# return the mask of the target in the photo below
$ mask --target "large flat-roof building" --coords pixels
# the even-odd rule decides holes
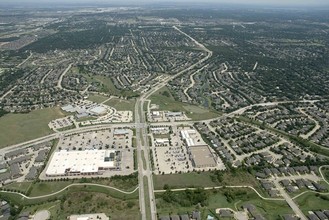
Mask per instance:
[[[94,214],[87,214],[75,215],[71,215],[69,218],[69,220],[99,220],[97,219],[105,220],[109,220],[109,217],[105,216],[107,215],[103,213],[98,213]]]
[[[102,171],[116,168],[115,167],[115,150],[98,150],[71,151],[63,150],[54,153],[48,166],[46,172],[46,176],[52,177],[57,176],[87,175],[94,175],[101,174]]]
[[[196,145],[192,137],[190,137],[196,135],[196,130],[190,129],[187,130],[182,130],[181,132],[181,136],[182,138],[185,142],[187,146],[196,146],[197,144]]]
[[[93,108],[92,108],[89,110],[90,114],[98,116],[103,115],[105,115],[107,113],[107,109],[105,107],[101,106],[97,106]]]
[[[190,158],[192,161],[193,166],[197,168],[211,167],[215,167],[217,164],[217,158],[211,151],[207,145],[202,145],[204,146],[198,146],[188,147],[188,153],[190,154]]]

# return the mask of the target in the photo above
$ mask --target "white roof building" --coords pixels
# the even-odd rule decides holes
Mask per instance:
[[[74,174],[78,175],[82,175],[97,174],[99,170],[103,170],[110,169],[115,167],[114,161],[109,159],[110,153],[115,153],[115,150],[94,150],[76,151],[72,151],[62,150],[58,152],[55,152],[52,158],[46,171],[46,176],[57,176],[74,175]]]
[[[182,139],[185,140],[185,141],[188,147],[189,146],[194,146],[196,145],[193,139],[190,135],[195,135],[196,133],[196,131],[192,129],[188,129],[190,130],[182,130],[181,133]]]
[[[100,220],[98,219],[105,220],[109,220],[109,217],[106,216],[105,213],[96,213],[94,214],[87,214],[75,215],[71,215],[69,218],[69,220]]]
[[[95,107],[90,109],[89,112],[94,115],[103,115],[107,113],[107,109],[105,107],[101,106],[97,106]]]

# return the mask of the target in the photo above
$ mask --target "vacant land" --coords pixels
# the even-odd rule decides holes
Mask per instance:
[[[168,215],[170,213],[177,214],[181,214],[193,211],[198,207],[202,214],[202,218],[205,219],[208,214],[215,215],[215,209],[220,208],[230,208],[234,210],[242,210],[242,206],[246,204],[252,204],[258,209],[256,210],[266,218],[264,219],[278,219],[279,215],[288,214],[294,213],[284,201],[266,201],[261,199],[256,193],[251,190],[247,189],[221,189],[219,190],[206,190],[207,199],[205,206],[201,207],[196,204],[190,206],[186,206],[183,204],[189,204],[183,201],[180,203],[174,202],[169,202],[165,201],[162,197],[163,194],[156,194],[157,202],[157,211],[159,212],[160,216],[164,215]],[[184,198],[184,191],[179,192],[172,192],[173,197],[180,198]]]
[[[66,116],[60,109],[58,106],[53,108],[49,108],[38,110],[36,110],[26,114],[7,114],[0,118],[0,147],[5,147],[9,145],[20,143],[26,141],[53,133],[48,127],[48,123],[52,120],[58,118]]]
[[[74,180],[68,180],[64,181],[64,180],[59,181],[59,180],[31,183],[33,182],[27,182],[13,183],[5,186],[4,189],[17,190],[22,191],[20,192],[25,192],[29,191],[28,195],[31,197],[47,195],[53,193],[57,192],[70,185],[74,183],[80,183],[82,184],[87,183],[91,183],[114,187],[121,190],[128,191],[133,191],[137,187],[138,183],[138,176],[137,172],[130,175],[124,176],[114,176],[110,178],[85,178]]]
[[[240,185],[244,185],[253,186],[257,189],[259,185],[258,181],[250,174],[246,172],[240,171],[234,172],[236,173],[230,172],[223,172],[218,182],[215,172],[205,172],[195,173],[197,172],[178,174],[156,175],[154,177],[154,185],[155,189],[162,189],[166,185],[170,186],[171,188],[202,187],[229,186]]]
[[[118,191],[113,189],[107,188],[104,186],[87,185],[81,184],[83,185],[76,186],[72,186],[61,192],[53,195],[36,198],[23,198],[21,195],[13,193],[7,192],[0,192],[1,199],[2,198],[14,204],[23,205],[21,206],[33,205],[37,205],[41,204],[45,202],[50,202],[55,201],[59,199],[62,200],[67,198],[68,194],[78,192],[87,192],[91,194],[94,193],[101,193],[105,194],[110,197],[123,200],[137,199],[138,197],[138,190],[133,193],[129,194],[122,193]]]
[[[98,103],[101,103],[108,99],[109,99],[109,97],[97,94],[92,94],[94,95],[89,95],[88,100]]]
[[[130,99],[126,100],[126,99],[113,98],[106,102],[105,103],[105,104],[114,108],[119,111],[127,111],[129,110],[134,112],[134,109],[136,101],[135,99]]]
[[[173,96],[171,94],[167,87],[164,87],[158,91],[153,95],[150,97],[151,101],[151,104],[155,104],[158,105],[160,110],[177,111],[181,111],[186,113],[188,117],[192,119],[193,120],[204,120],[218,117],[219,113],[213,110],[211,110],[194,105],[189,104],[180,102],[175,100]]]
[[[68,195],[66,200],[61,205],[62,209],[57,212],[58,216],[54,219],[66,219],[67,216],[73,214],[93,213],[102,212],[106,213],[112,219],[129,219],[134,220],[139,214],[138,202],[136,199],[130,200],[123,200],[117,199],[110,197],[103,193],[74,192]]]
[[[110,196],[105,193],[99,192],[94,192],[92,193],[81,190],[68,193],[63,197],[59,200],[44,203],[23,208],[23,211],[29,211],[33,213],[40,210],[48,210],[51,214],[51,218],[55,220],[59,220],[66,219],[69,215],[76,214],[104,212],[113,219],[120,219],[124,218],[133,220],[139,215],[138,208],[138,199],[129,199],[125,200],[114,198]]]
[[[73,183],[70,181],[57,181],[55,182],[43,182],[35,183],[32,187],[32,189],[29,195],[29,196],[33,197],[36,196],[40,196],[50,194],[58,191]]]
[[[2,188],[9,190],[13,190],[18,191],[25,193],[27,192],[29,188],[32,184],[32,182],[16,182],[9,184]]]
[[[22,210],[22,212],[29,212],[33,214],[39,211],[43,210],[47,210],[49,211],[52,218],[52,219],[56,219],[54,217],[57,215],[58,211],[60,208],[60,200],[57,201],[44,203],[39,205],[33,205],[26,207],[25,206]]]
[[[324,177],[328,182],[329,180],[329,168],[326,168],[322,170],[322,172],[324,176]]]
[[[295,199],[295,201],[299,206],[302,211],[306,214],[309,211],[319,210],[328,209],[329,199],[329,195],[324,195],[316,194],[312,192],[308,192]]]

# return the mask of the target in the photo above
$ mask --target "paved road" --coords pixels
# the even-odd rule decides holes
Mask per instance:
[[[309,118],[310,120],[314,121],[315,125],[315,127],[310,131],[306,134],[302,134],[301,137],[305,139],[307,139],[311,136],[318,130],[321,128],[321,127],[318,121],[312,117],[312,116],[307,113],[301,108],[297,109],[303,114]]]
[[[272,102],[260,103],[254,104],[247,106],[241,108],[229,113],[223,115],[217,118],[210,119],[201,121],[204,122],[208,122],[208,123],[214,120],[223,118],[224,117],[230,117],[236,115],[240,115],[244,113],[246,111],[252,108],[252,107],[261,106],[272,106],[281,104],[294,103],[313,103],[321,101],[319,100],[300,100],[298,101],[282,101]]]
[[[69,64],[69,65],[63,72],[60,76],[59,80],[56,87],[62,89],[63,89],[62,85],[61,85],[63,78],[67,72],[71,69],[72,65],[72,63]]]
[[[322,174],[322,169],[325,168],[329,168],[329,165],[324,165],[320,167],[319,168],[319,172],[323,180],[329,185],[329,181],[327,181],[323,173]]]
[[[147,126],[143,107],[146,100],[154,93],[166,85],[171,80],[191,70],[197,66],[202,64],[212,56],[212,51],[209,50],[203,45],[198,42],[193,38],[174,26],[172,27],[190,39],[203,50],[207,52],[207,56],[183,70],[172,76],[166,78],[161,82],[156,83],[152,88],[141,96],[137,101],[135,107],[135,123],[98,125],[78,128],[66,131],[56,133],[29,141],[8,147],[0,150],[0,154],[15,149],[33,144],[36,144],[62,137],[64,135],[91,131],[116,127],[136,127],[137,145],[137,153],[139,168],[138,166],[139,176],[139,184],[140,210],[142,215],[142,219],[146,220],[146,212],[150,211],[152,220],[156,219],[156,208],[154,196],[153,178],[149,155],[149,148],[147,132]],[[219,118],[237,115],[243,113],[254,106],[271,106],[285,103],[306,102],[313,103],[319,100],[302,100],[300,101],[292,101],[272,102],[255,104],[241,108],[233,112],[224,115]],[[305,217],[301,212],[297,206],[287,194],[281,188],[282,194],[293,209],[301,218]],[[148,196],[150,198],[145,198],[144,180],[144,176],[147,176]],[[61,88],[61,82],[63,77],[70,68],[72,64],[70,64],[60,77],[57,87]],[[247,187],[252,189],[262,198],[267,200],[268,198],[263,197],[253,188],[249,186],[230,186],[233,187]],[[163,123],[151,123],[154,124],[163,124],[167,123],[172,126],[173,122],[165,122]],[[145,199],[149,200],[150,207],[146,207]],[[143,166],[143,156],[146,162],[145,170]],[[209,122],[215,119],[201,121],[210,123]],[[177,122],[177,124],[182,124],[182,122]],[[186,123],[194,123],[190,121]],[[281,199],[273,199],[277,201]],[[149,208],[151,210],[145,210]]]
[[[191,83],[188,87],[184,89],[184,93],[187,97],[190,102],[193,99],[189,96],[188,91],[188,90],[192,88],[195,84],[194,76],[208,66],[208,65],[209,64],[205,65],[201,68],[196,71],[190,75],[190,79]]]
[[[190,36],[183,32],[181,30],[174,26],[174,30],[175,29],[192,40],[194,42],[203,50],[207,52],[207,56],[197,62],[189,67],[185,69],[170,77],[168,77],[161,82],[156,84],[148,91],[141,96],[137,101],[135,107],[135,120],[136,126],[137,148],[137,154],[139,165],[139,184],[140,192],[139,196],[140,204],[140,208],[143,220],[146,220],[146,203],[145,199],[149,199],[151,218],[153,220],[157,219],[156,212],[156,207],[154,193],[153,179],[152,172],[152,168],[150,162],[151,161],[149,157],[150,147],[148,141],[146,126],[142,125],[147,123],[146,122],[144,111],[144,104],[151,95],[163,87],[166,86],[169,81],[175,78],[201,64],[212,56],[212,52],[205,47]],[[148,195],[149,198],[145,198],[144,177],[145,176],[147,177]],[[143,164],[143,156],[146,162],[146,169],[144,169]],[[141,153],[144,152],[144,155]]]
[[[293,200],[287,193],[281,185],[280,185],[278,180],[273,181],[274,184],[279,191],[281,195],[286,201],[290,207],[301,220],[307,220],[306,216],[304,214],[299,208],[298,206]]]

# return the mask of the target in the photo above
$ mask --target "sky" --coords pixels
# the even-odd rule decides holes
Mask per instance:
[[[23,3],[28,4],[34,3],[41,4],[83,4],[95,4],[99,3],[106,4],[137,4],[135,5],[142,4],[171,3],[196,3],[200,4],[213,3],[224,4],[258,5],[272,5],[279,6],[277,5],[286,6],[284,5],[291,6],[329,6],[329,0],[0,0],[0,3],[6,3],[13,4],[17,3],[19,4]]]

